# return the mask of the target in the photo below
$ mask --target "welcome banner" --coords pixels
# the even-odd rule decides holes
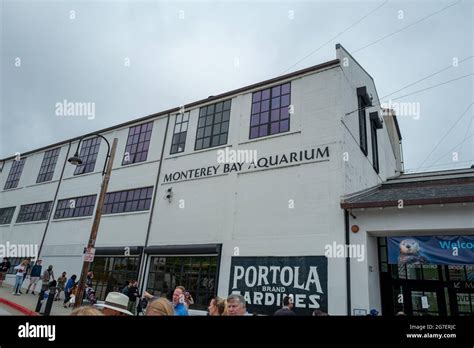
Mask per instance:
[[[430,236],[408,237],[388,237],[388,262],[391,264],[435,264],[439,265],[450,264],[474,264],[474,236],[466,235],[468,236]]]

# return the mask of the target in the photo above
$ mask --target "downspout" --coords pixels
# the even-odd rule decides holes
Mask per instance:
[[[346,279],[347,309],[347,315],[351,317],[351,282],[350,263],[350,259],[348,254],[346,257]],[[347,247],[350,243],[349,222],[349,213],[347,209],[344,210],[345,230],[345,243]]]
[[[51,219],[52,218],[56,200],[59,192],[60,186],[62,182],[64,172],[67,161],[69,157],[69,154],[71,146],[71,142],[69,142],[69,143],[64,163],[62,168],[61,173],[59,180],[53,200],[50,212],[42,238],[39,248],[38,252],[37,259],[39,259],[46,235]]]
[[[140,255],[140,267],[139,274],[140,284],[139,288],[143,294],[145,282],[145,274],[146,266],[148,262],[145,258],[145,249],[148,244],[152,221],[155,208],[156,197],[157,197],[159,181],[161,172],[162,164],[164,160],[164,153],[166,142],[169,124],[170,118],[170,114],[168,114],[164,137],[162,147],[159,166],[155,184],[155,193],[152,200],[152,204],[149,219],[146,236],[145,243]]]

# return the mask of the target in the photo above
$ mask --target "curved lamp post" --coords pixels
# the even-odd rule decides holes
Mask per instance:
[[[116,150],[118,139],[114,138],[112,148],[106,138],[99,134],[93,133],[84,136],[80,138],[75,154],[67,160],[72,164],[77,165],[82,164],[82,160],[79,156],[79,150],[82,140],[88,137],[98,136],[104,139],[108,146],[107,155],[102,173],[103,178],[93,223],[86,251],[93,252],[94,249],[102,213],[102,208],[104,203],[112,168]],[[86,261],[85,256],[76,295],[76,299],[74,307],[76,308],[81,306],[84,294],[86,278],[92,261]]]

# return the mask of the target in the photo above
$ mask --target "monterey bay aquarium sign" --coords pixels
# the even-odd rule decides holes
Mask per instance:
[[[463,236],[429,236],[407,237],[392,237],[388,238],[388,260],[390,264],[433,264],[437,265],[462,264],[474,264],[474,236],[469,235]]]
[[[295,165],[316,162],[329,161],[329,146],[312,148],[300,150],[291,152],[275,154],[267,156],[252,156],[252,161],[220,161],[218,160],[216,164],[212,165],[167,173],[165,173],[163,182],[164,184],[220,175],[227,174],[235,172],[240,173],[255,170],[263,170]],[[251,150],[235,150],[238,151],[253,151]]]
[[[247,310],[252,313],[266,314],[271,315],[282,306],[283,298],[290,295],[293,299],[294,312],[303,315],[309,315],[317,309],[327,312],[327,283],[328,279],[327,268],[327,258],[324,256],[272,257],[232,257],[230,275],[229,292],[243,295],[247,304]]]

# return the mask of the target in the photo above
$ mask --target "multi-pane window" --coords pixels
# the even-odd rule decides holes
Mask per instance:
[[[14,160],[5,184],[4,189],[5,190],[17,187],[20,179],[25,162],[26,158],[22,158],[19,160]]]
[[[54,217],[54,219],[58,219],[74,217],[89,216],[93,215],[93,211],[95,204],[97,195],[91,195],[78,197],[60,200],[58,201]]]
[[[22,205],[16,221],[17,223],[24,222],[47,220],[52,205],[52,201],[44,202],[26,205]]]
[[[0,225],[5,224],[10,224],[14,215],[15,207],[9,207],[5,208],[1,208],[0,211]]]
[[[153,121],[135,126],[129,128],[129,132],[127,142],[123,159],[122,165],[124,165],[146,161],[150,142],[153,125]]]
[[[250,126],[250,139],[286,132],[290,130],[290,108],[291,87],[290,83],[287,83],[253,93],[252,98],[252,104]]]
[[[226,101],[206,106],[200,108],[195,146],[195,150],[198,150],[212,147],[226,144],[227,142],[229,125],[231,104],[231,100],[226,100]]]
[[[99,137],[95,137],[93,138],[87,139],[82,142],[81,151],[80,149],[79,157],[82,161],[81,165],[77,165],[74,174],[75,175],[86,174],[84,173],[92,172],[94,169],[98,154],[100,146],[101,138]]]
[[[39,183],[49,181],[52,179],[60,150],[60,148],[56,148],[45,152],[43,159],[38,176],[37,181],[35,182]]]
[[[189,118],[189,112],[182,114],[177,114],[176,117],[173,135],[171,149],[170,154],[179,153],[184,151],[188,126]]]
[[[360,147],[363,153],[367,156],[368,152],[367,136],[366,107],[372,106],[366,90],[366,86],[357,88],[358,108],[359,130],[359,135]]]
[[[126,212],[138,211],[147,210],[150,208],[153,191],[153,187],[147,187],[141,188],[107,193],[105,199],[103,210],[103,214],[110,214]]]
[[[372,118],[373,114],[370,114],[371,118],[370,123],[371,127],[370,128],[371,132],[372,146],[372,161],[374,170],[378,173],[379,173],[379,159],[378,148],[377,127],[378,129],[377,122]],[[375,112],[375,117],[378,117],[376,113]]]

